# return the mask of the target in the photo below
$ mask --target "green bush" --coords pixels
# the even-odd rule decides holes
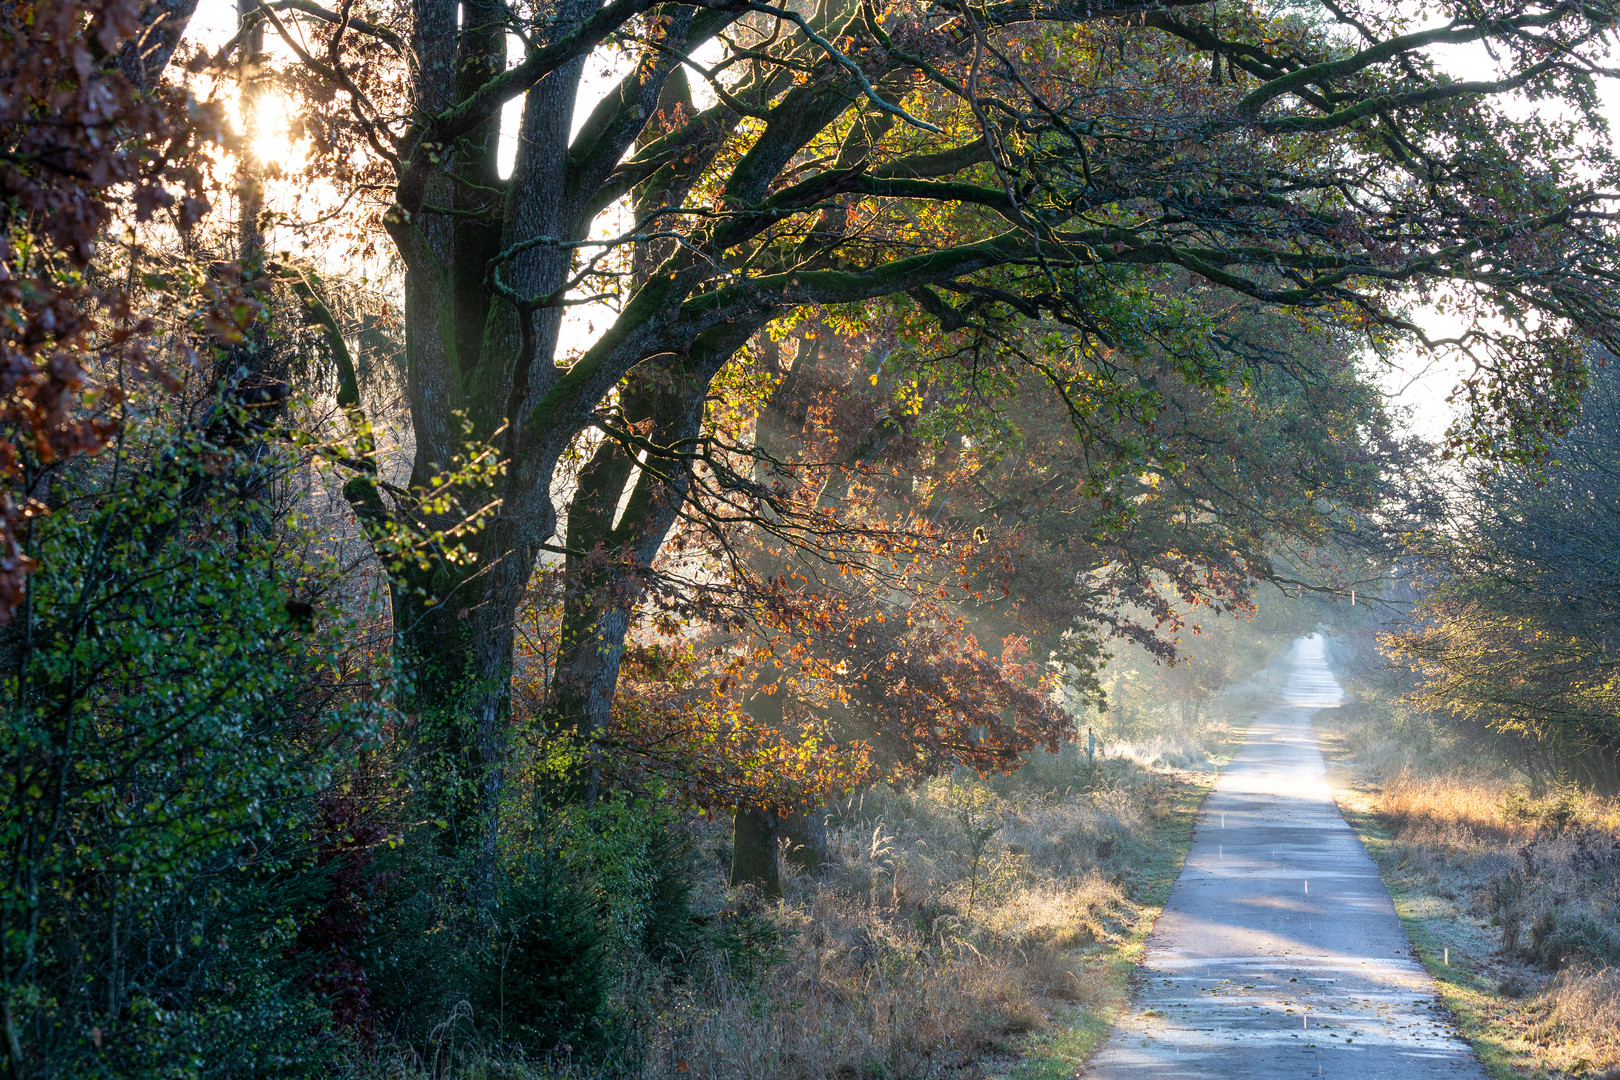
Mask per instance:
[[[9,1012],[5,1034],[13,1075],[211,1077],[319,1074],[333,1043],[286,950],[317,896],[299,871],[308,861],[309,798],[326,784],[339,750],[351,750],[369,735],[371,713],[335,692],[342,628],[315,629],[304,616],[325,570],[291,554],[303,546],[297,529],[268,500],[282,463],[274,452],[241,453],[186,431],[130,425],[120,446],[56,481],[54,512],[34,522],[29,554],[39,562],[26,603],[3,633],[5,756],[0,771],[0,988]]]
[[[469,998],[483,948],[481,930],[461,909],[455,889],[447,888],[445,867],[437,856],[438,836],[422,836],[423,829],[408,833],[402,846],[382,854],[377,865],[379,875],[386,875],[390,883],[376,898],[371,923],[361,949],[376,1032],[382,1038],[431,1055],[436,1030]]]
[[[650,882],[644,906],[640,947],[648,961],[678,970],[686,969],[700,945],[700,929],[694,918],[693,895],[695,868],[693,864],[694,845],[690,837],[681,832],[672,829],[660,831],[649,846],[647,854],[650,873]]]
[[[1542,831],[1556,835],[1580,823],[1585,799],[1582,792],[1575,785],[1560,785],[1545,797],[1537,799],[1518,788],[1508,790],[1503,799],[1503,811],[1508,820],[1533,825]]]
[[[555,859],[539,857],[501,891],[488,959],[478,976],[476,1013],[484,1025],[539,1052],[599,1043],[604,1035],[603,1020],[614,974],[608,962],[609,935],[605,927],[599,893],[594,884]]]

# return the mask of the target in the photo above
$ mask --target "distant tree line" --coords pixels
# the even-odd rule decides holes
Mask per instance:
[[[1578,422],[1543,464],[1503,466],[1472,478],[1456,493],[1450,527],[1422,548],[1418,582],[1428,587],[1412,629],[1391,637],[1396,656],[1412,665],[1421,677],[1416,698],[1425,707],[1494,744],[1508,760],[1542,783],[1575,782],[1611,795],[1620,792],[1620,446],[1620,368],[1596,365]]]

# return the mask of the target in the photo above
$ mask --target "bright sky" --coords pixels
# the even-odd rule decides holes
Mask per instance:
[[[1411,408],[1411,429],[1428,437],[1439,437],[1451,420],[1451,411],[1445,400],[1458,381],[1461,369],[1455,364],[1436,362],[1412,352],[1392,358],[1392,366],[1382,377],[1393,406]],[[294,166],[302,160],[303,150],[288,137],[288,117],[278,101],[266,101],[261,105],[260,130],[254,146],[260,159]],[[235,0],[200,0],[187,37],[215,50],[235,33],[237,16]],[[576,131],[616,76],[612,59],[591,58],[584,93],[577,107],[574,120]],[[1483,48],[1458,48],[1449,51],[1445,58],[1454,78],[1488,78],[1496,73],[1497,65]],[[608,312],[575,307],[565,321],[565,341],[580,349],[596,336]],[[519,102],[512,102],[502,116],[501,170],[508,171],[515,156]],[[1460,329],[1458,322],[1431,308],[1414,309],[1415,321],[1433,337],[1450,337]],[[617,234],[631,225],[626,206],[611,207],[597,223],[596,234],[605,236]],[[1610,84],[1603,94],[1605,110],[1613,130],[1620,134],[1620,86]],[[705,90],[701,78],[693,81],[695,94]],[[511,42],[515,57],[516,38]]]
[[[1411,408],[1411,429],[1426,437],[1437,440],[1454,417],[1453,409],[1445,400],[1457,385],[1463,373],[1460,363],[1440,361],[1410,351],[1393,359],[1394,367],[1385,375],[1384,384],[1394,406]],[[1481,45],[1437,50],[1437,54],[1457,79],[1487,79],[1497,75],[1501,68]],[[1454,317],[1426,306],[1413,309],[1413,320],[1432,338],[1453,337],[1463,329],[1462,323]],[[1601,84],[1600,100],[1613,137],[1620,137],[1620,85],[1610,79]],[[1521,110],[1527,112],[1534,106],[1524,101]]]

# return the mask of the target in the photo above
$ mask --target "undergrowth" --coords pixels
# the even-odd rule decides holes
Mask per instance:
[[[1392,678],[1340,643],[1339,674],[1354,696],[1346,708],[1321,712],[1315,721],[1341,781],[1341,804],[1378,861],[1421,954],[1486,1064],[1499,1077],[1620,1077],[1620,802],[1569,786],[1537,784],[1440,725],[1402,709]]]
[[[1015,775],[982,778],[964,770],[905,789],[879,786],[830,809],[826,856],[813,873],[782,857],[783,899],[775,902],[725,885],[730,830],[717,823],[692,825],[690,837],[696,877],[685,949],[657,964],[645,953],[622,959],[610,1007],[615,1019],[609,1043],[528,1058],[477,1039],[473,1005],[447,1016],[433,1054],[382,1051],[353,1061],[354,1072],[393,1077],[697,1077],[729,1080],[973,1076],[1016,1057],[1029,1036],[1103,1015],[1123,999],[1122,949],[1142,940],[1158,908],[1143,901],[1180,862],[1167,824],[1185,825],[1232,733],[1214,724],[1148,745],[1113,743],[1093,762],[1078,745],[1032,756]]]

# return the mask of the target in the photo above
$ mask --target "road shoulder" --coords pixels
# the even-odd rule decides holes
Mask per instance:
[[[1200,807],[1245,739],[1257,709],[1248,712],[1233,729],[1231,738],[1207,771],[1166,770],[1167,791],[1154,813],[1152,856],[1126,884],[1131,913],[1118,938],[1089,949],[1084,961],[1100,992],[1093,1001],[1053,1017],[1045,1029],[1025,1036],[1008,1057],[987,1064],[986,1073],[995,1080],[1071,1080],[1109,1035],[1134,996],[1136,976],[1153,929],[1184,866]]]
[[[1331,714],[1319,714],[1314,720],[1335,797],[1346,822],[1354,829],[1379,870],[1417,957],[1432,976],[1441,1001],[1452,1014],[1457,1029],[1470,1043],[1489,1074],[1497,1080],[1546,1080],[1587,1074],[1580,1061],[1531,1038],[1535,1020],[1526,1009],[1525,991],[1540,984],[1544,977],[1533,969],[1500,955],[1497,930],[1475,916],[1432,874],[1408,868],[1392,830],[1374,811],[1379,785],[1354,771],[1345,735]],[[1504,989],[1517,987],[1517,997]]]

